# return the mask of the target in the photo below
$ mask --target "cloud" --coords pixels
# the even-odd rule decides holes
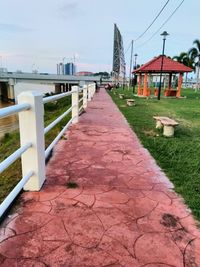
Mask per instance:
[[[26,32],[34,30],[20,25],[14,24],[0,23],[0,32],[15,33]]]
[[[82,63],[76,63],[77,67],[78,67],[78,71],[91,71],[93,72],[106,71],[110,72],[111,70],[111,65],[107,64],[98,64]]]
[[[59,16],[61,15],[62,17],[66,19],[71,18],[78,16],[82,14],[80,7],[77,1],[69,1],[67,0],[67,3],[64,3],[59,9]]]

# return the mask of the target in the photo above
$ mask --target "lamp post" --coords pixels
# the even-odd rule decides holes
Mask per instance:
[[[134,69],[138,68],[137,67],[136,63],[138,54],[136,54],[134,55],[135,59],[135,62]]]
[[[163,64],[164,58],[165,44],[166,38],[169,34],[165,31],[160,35],[163,36],[163,45],[162,54],[161,63],[160,76],[160,80],[158,92],[158,98],[156,99],[160,100],[161,89],[162,79]]]

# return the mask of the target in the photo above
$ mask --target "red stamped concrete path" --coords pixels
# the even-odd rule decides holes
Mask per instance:
[[[86,113],[82,115],[79,124],[72,126],[65,139],[61,140],[56,147],[52,158],[47,167],[47,180],[41,192],[24,193],[20,200],[20,204],[10,216],[6,219],[1,227],[0,246],[0,266],[35,266],[40,267],[47,266],[94,267],[98,266],[105,267],[131,266],[136,267],[142,266],[155,267],[171,266],[176,267],[195,267],[200,266],[200,233],[195,226],[195,222],[180,198],[172,191],[172,185],[149,154],[142,146],[109,96],[103,89],[94,98],[87,109]],[[80,187],[75,189],[67,189],[66,185],[67,181],[75,181]]]

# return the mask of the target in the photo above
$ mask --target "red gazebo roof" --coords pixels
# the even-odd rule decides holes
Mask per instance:
[[[193,69],[184,65],[185,64],[180,63],[165,56],[159,55],[161,56],[156,57],[145,64],[143,65],[139,68],[133,71],[135,73],[149,73],[147,72],[156,73],[160,73],[161,65],[161,61],[163,56],[163,71],[161,72],[168,73],[178,73],[189,72],[193,71]]]

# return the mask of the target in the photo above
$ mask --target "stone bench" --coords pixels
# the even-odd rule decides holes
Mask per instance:
[[[127,102],[127,106],[134,106],[135,104],[135,100],[133,99],[128,99],[126,100]]]
[[[156,121],[156,128],[158,129],[162,129],[163,127],[163,135],[167,137],[173,137],[174,135],[174,130],[175,126],[177,126],[180,124],[174,120],[167,117],[163,117],[155,116],[153,117]]]
[[[122,99],[124,99],[124,94],[119,94],[119,98]]]

